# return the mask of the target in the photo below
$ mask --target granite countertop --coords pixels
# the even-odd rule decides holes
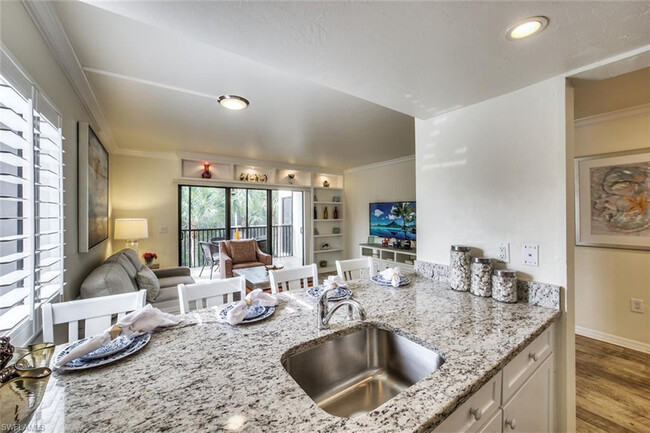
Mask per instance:
[[[204,310],[188,314],[181,325],[153,334],[150,344],[140,352],[116,364],[78,373],[54,374],[33,424],[48,431],[83,432],[226,431],[421,431],[433,428],[546,328],[561,314],[558,310],[523,303],[505,304],[449,290],[447,284],[415,276],[411,285],[398,289],[379,287],[365,280],[350,281],[354,298],[364,306],[369,322],[393,329],[441,353],[446,360],[439,369],[370,413],[352,418],[338,418],[320,409],[286,372],[280,362],[282,355],[289,349],[326,335],[364,324],[346,321],[343,308],[334,315],[329,331],[316,330],[315,302],[302,291],[280,293],[278,309],[271,318],[256,324],[234,327],[219,321],[216,310]]]

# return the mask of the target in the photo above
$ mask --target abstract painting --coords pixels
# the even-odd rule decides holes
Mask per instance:
[[[108,219],[109,187],[109,156],[106,150],[90,126],[86,123],[79,123],[78,161],[79,173],[79,251],[85,253],[108,238],[109,224]]]
[[[650,151],[640,152],[602,155],[597,157],[580,158],[576,161],[577,211],[577,245],[640,249],[650,249]]]

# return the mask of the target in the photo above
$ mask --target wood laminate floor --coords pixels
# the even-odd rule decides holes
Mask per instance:
[[[577,432],[584,432],[621,432],[650,433],[650,355],[640,352],[576,335],[576,392]]]

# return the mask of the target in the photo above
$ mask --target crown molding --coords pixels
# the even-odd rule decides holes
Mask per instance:
[[[574,127],[580,127],[590,125],[596,123],[604,122],[650,113],[650,103],[648,103],[618,110],[594,115],[581,118],[574,120]]]
[[[109,152],[117,151],[118,147],[113,137],[108,123],[102,111],[95,94],[83,70],[72,44],[58,15],[53,2],[23,0],[22,3],[33,21],[40,34],[53,54],[81,101],[92,120],[96,130],[102,141],[108,148]]]
[[[111,153],[117,155],[134,157],[150,159],[179,160],[179,156],[174,152],[153,151],[130,149],[125,149],[121,148]]]
[[[388,160],[356,167],[345,169],[344,173],[354,172],[366,170],[373,169],[389,165],[401,163],[415,160],[415,155],[409,155],[409,156]]]

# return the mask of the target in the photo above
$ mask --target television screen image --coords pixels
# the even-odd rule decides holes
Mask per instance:
[[[385,238],[394,238],[402,240],[416,240],[416,203],[413,201],[409,202],[397,202],[375,203],[370,203],[370,235]]]

